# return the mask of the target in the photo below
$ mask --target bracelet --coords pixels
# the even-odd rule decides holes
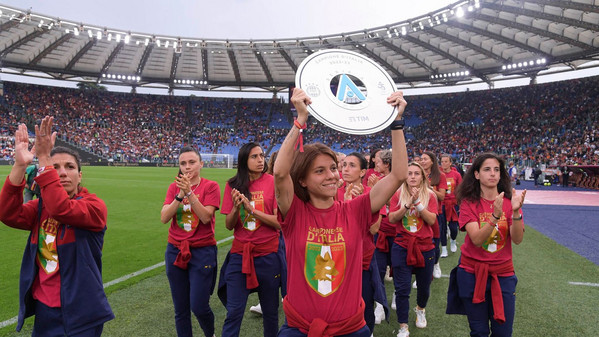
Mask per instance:
[[[519,217],[517,217],[517,218],[512,216],[512,220],[522,220],[523,219],[523,215],[521,213]]]
[[[392,130],[403,130],[403,129],[405,125],[405,120],[403,119],[399,119],[401,120],[396,120],[391,123],[389,128]]]
[[[408,210],[411,208],[406,204],[404,204],[404,207]]]
[[[177,194],[175,197],[175,200],[179,201],[177,202],[182,202],[183,200],[184,199],[180,197],[179,198]]]
[[[300,152],[304,152],[303,143],[303,129],[304,131],[307,127],[307,125],[306,123],[302,126],[295,118],[294,122],[294,126],[298,128],[299,130],[299,136],[297,140],[295,145],[295,149],[297,149],[299,145],[299,148]]]
[[[492,211],[492,217],[496,220],[500,220],[500,217],[495,216],[495,215]]]
[[[187,197],[188,198],[192,193],[191,189],[186,195],[185,193],[185,197]]]
[[[420,202],[416,207],[416,208],[418,212],[422,212],[425,208]]]
[[[55,167],[51,166],[42,166],[44,167],[39,167],[37,171],[38,175],[42,173],[46,170],[52,169]]]

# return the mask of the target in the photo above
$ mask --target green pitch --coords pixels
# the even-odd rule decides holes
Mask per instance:
[[[599,282],[599,267],[527,226],[524,242],[514,248],[514,263],[519,282],[517,288],[516,317],[514,325],[514,336],[597,336],[597,309],[599,305],[599,287],[569,285],[569,281],[595,283]],[[106,201],[108,208],[108,228],[105,239],[103,281],[107,282],[163,261],[168,225],[160,223],[159,215],[168,185],[172,182],[177,172],[177,168],[83,167],[83,184]],[[117,318],[105,325],[103,336],[175,336],[174,315],[169,286],[164,271],[164,266],[105,289]],[[17,315],[18,279],[21,257],[28,233],[0,225],[0,323]],[[414,325],[414,313],[410,312],[410,336],[468,336],[468,328],[465,316],[445,315],[445,307],[448,279],[443,277],[432,282],[430,299],[427,306],[428,328],[418,330]],[[262,336],[262,318],[248,313],[244,318],[241,336]],[[201,176],[219,182],[223,192],[225,181],[234,174],[234,170],[218,169],[204,169]],[[396,336],[398,327],[397,316],[392,311],[389,325],[385,322],[375,328],[374,336]],[[226,312],[215,293],[210,301],[216,317],[216,336],[220,335]],[[0,329],[0,336],[26,336],[31,334],[32,319],[27,319],[24,331],[18,334],[14,332],[15,324]],[[459,253],[440,260],[443,274],[447,275],[457,263]],[[224,228],[224,218],[217,212],[216,235],[218,241],[233,234]],[[219,247],[218,259],[221,264],[231,244],[225,243]],[[0,177],[5,177],[11,167],[0,165]],[[194,336],[203,336],[196,321],[192,319],[194,326]],[[247,306],[257,304],[257,295],[251,294]],[[393,291],[392,283],[385,283],[389,300]],[[411,307],[415,306],[416,290],[411,291]],[[279,324],[284,323],[281,307]],[[457,242],[464,241],[461,232]]]
[[[107,282],[163,261],[169,225],[160,223],[160,213],[168,187],[178,172],[178,168],[132,167],[83,167],[82,184],[106,202],[108,211],[107,231],[105,237],[103,253],[103,281]],[[29,233],[11,228],[0,224],[0,294],[0,322],[14,317],[18,312],[18,278],[22,254]],[[221,185],[221,193],[224,192],[224,184],[236,171],[228,169],[203,169],[201,174],[204,178],[216,181]],[[224,227],[224,217],[217,210],[216,221],[216,241],[223,239],[233,234]],[[149,276],[151,272],[135,279],[110,287],[107,291],[114,291]],[[0,166],[1,187],[10,171],[10,166]]]

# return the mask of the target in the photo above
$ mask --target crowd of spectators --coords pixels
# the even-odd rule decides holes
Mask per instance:
[[[6,82],[4,86],[4,96],[0,106],[0,153],[3,159],[10,158],[12,136],[18,123],[25,122],[31,126],[45,115],[55,116],[61,129],[59,138],[106,159],[131,162],[170,162],[175,160],[180,147],[187,144],[199,146],[201,153],[227,153],[236,155],[240,144],[255,140],[266,149],[277,150],[287,133],[292,117],[287,106],[278,101],[241,99],[223,99],[130,94],[39,86]],[[412,155],[428,151],[452,154],[458,162],[470,162],[476,154],[487,150],[501,153],[521,167],[533,167],[538,164],[555,165],[596,165],[599,161],[598,140],[599,132],[599,77],[503,89],[434,95],[407,97],[409,105],[406,111],[408,150]],[[340,133],[325,126],[311,117],[304,137],[307,142],[319,141],[331,146],[334,150],[347,153],[355,151],[367,153],[374,148],[390,148],[390,137],[386,130],[368,136],[359,136]]]

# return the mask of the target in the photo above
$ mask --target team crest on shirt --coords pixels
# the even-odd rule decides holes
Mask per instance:
[[[451,194],[452,190],[454,190],[453,186],[455,185],[455,181],[454,178],[447,177],[447,185],[446,194]]]
[[[256,218],[247,211],[245,207],[241,207],[240,212],[240,217],[242,220],[242,224],[244,228],[250,231],[254,231],[258,229],[261,225],[260,220]],[[259,191],[255,192],[251,192],[252,196],[250,203],[253,209],[264,212],[265,211],[263,191]]]
[[[500,219],[497,224],[498,230],[494,228],[491,234],[483,244],[482,248],[491,253],[495,253],[499,251],[505,247],[507,235],[508,227],[506,219],[503,213]],[[481,222],[481,228],[485,226],[490,221],[489,219],[491,215],[489,214],[482,214],[481,219],[486,219]]]
[[[58,257],[56,240],[59,224],[59,222],[51,218],[49,218],[43,221],[39,229],[37,258],[40,266],[47,274],[52,274],[58,270]]]
[[[415,233],[421,230],[423,226],[423,221],[421,218],[417,216],[417,212],[415,208],[411,208],[406,215],[402,218],[402,223],[406,231],[413,233]]]
[[[346,247],[342,231],[342,228],[326,229],[310,227],[306,244],[305,263],[304,272],[306,281],[311,288],[320,295],[325,297],[335,292],[340,286],[344,279],[346,268]]]
[[[176,217],[178,226],[185,231],[189,232],[196,228],[199,222],[197,216],[193,212],[189,203],[186,200],[185,203],[181,204],[177,211]]]

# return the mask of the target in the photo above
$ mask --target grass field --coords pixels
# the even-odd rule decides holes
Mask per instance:
[[[596,313],[599,306],[599,288],[569,285],[569,281],[598,283],[599,279],[599,267],[527,226],[524,243],[514,248],[514,263],[519,280],[516,319],[514,326],[514,336],[596,336],[599,327]],[[108,207],[108,230],[105,238],[103,280],[107,282],[163,261],[168,225],[160,224],[159,213],[167,187],[177,172],[177,168],[84,167],[83,184],[104,199]],[[117,319],[105,324],[104,336],[175,336],[172,301],[163,266],[124,282],[107,288],[110,303]],[[21,258],[28,233],[0,225],[0,323],[17,315],[18,277]],[[413,312],[410,317],[411,336],[464,336],[469,334],[465,316],[444,315],[448,279],[444,277],[433,282],[427,311],[428,329],[415,329]],[[262,329],[261,318],[248,313],[243,321],[242,336],[260,336]],[[224,182],[235,172],[231,170],[206,169],[201,173],[206,178],[218,181],[224,191]],[[398,325],[393,311],[389,322],[376,326],[375,336],[396,336]],[[215,293],[211,301],[216,316],[217,336],[220,333],[226,312]],[[0,336],[30,336],[32,319],[29,319],[23,332],[16,334],[13,325],[0,329]],[[224,228],[224,219],[218,214],[216,228],[217,241],[232,234]],[[446,276],[457,262],[458,253],[440,261]],[[219,264],[223,261],[231,245],[227,243],[219,246]],[[0,176],[5,177],[10,167],[0,165]],[[198,324],[194,322],[194,336],[202,336]],[[392,284],[386,283],[387,293],[392,294]],[[258,301],[253,294],[248,303],[252,305]],[[281,308],[279,324],[284,322]],[[415,302],[415,291],[410,299]]]

